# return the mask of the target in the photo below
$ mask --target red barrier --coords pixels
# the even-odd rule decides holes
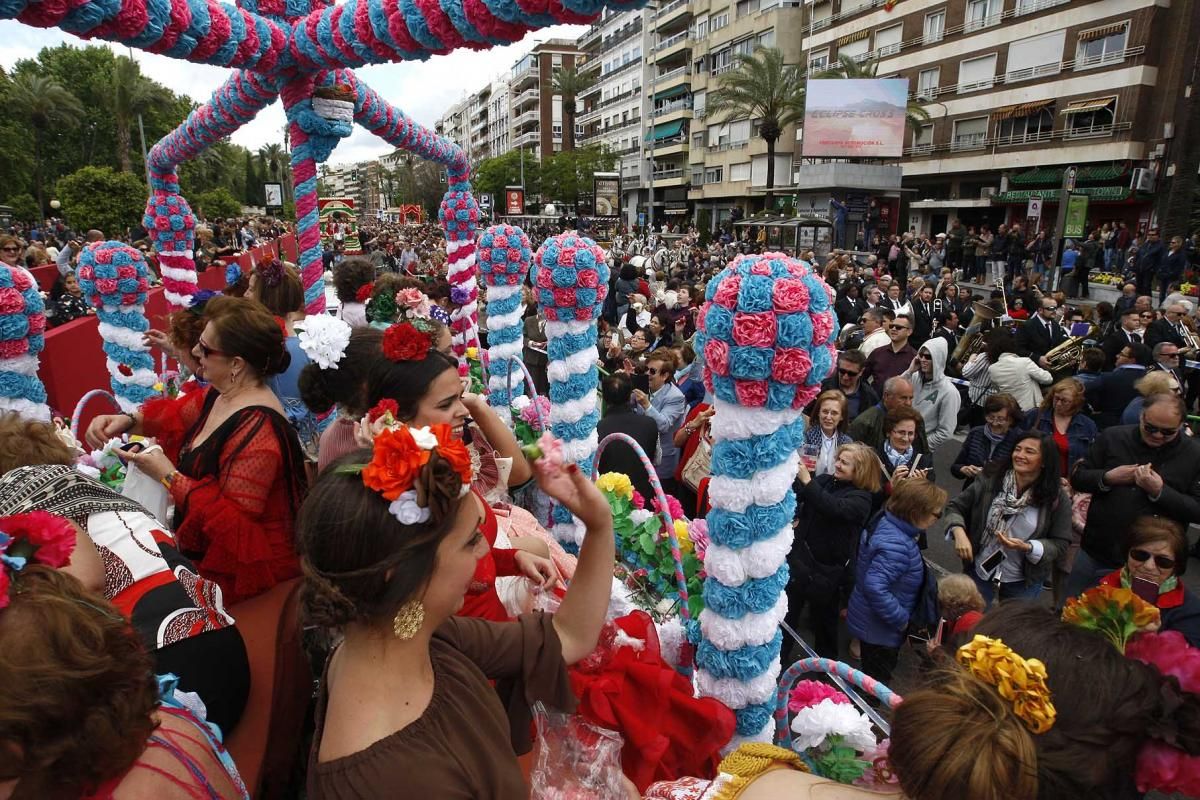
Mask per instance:
[[[54,412],[69,417],[81,397],[92,389],[110,389],[110,381],[96,316],[88,316],[49,330],[45,336],[46,345],[40,357],[39,374],[47,391],[49,405]],[[252,257],[259,261],[282,252],[286,260],[294,261],[296,257],[295,237],[290,234],[282,238],[254,248],[249,252],[240,254],[236,259],[244,272],[250,270]],[[161,287],[149,291],[145,314],[154,328],[163,329],[169,309]],[[197,275],[200,288],[219,291],[225,287],[225,271],[220,268],[211,268]],[[98,400],[84,415],[80,428],[85,428],[92,414],[108,412]],[[152,350],[156,366],[160,363],[161,352]],[[50,268],[57,274],[56,268],[51,264]]]
[[[38,267],[35,267],[29,270],[35,279],[41,292],[50,292],[59,275],[59,273],[56,263],[52,263]]]

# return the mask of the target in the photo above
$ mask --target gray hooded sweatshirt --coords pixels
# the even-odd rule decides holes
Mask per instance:
[[[956,387],[945,375],[944,371],[947,358],[947,340],[937,337],[927,341],[917,351],[928,351],[932,357],[932,377],[926,380],[920,372],[918,359],[918,367],[906,375],[914,386],[913,408],[923,415],[929,447],[932,452],[953,435],[957,425],[957,418],[960,406],[960,395]]]

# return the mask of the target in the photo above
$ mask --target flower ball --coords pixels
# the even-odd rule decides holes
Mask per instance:
[[[838,327],[833,308],[834,291],[803,262],[778,252],[738,257],[708,284],[705,302],[698,317],[697,345],[705,355],[704,385],[719,399],[745,407],[778,410],[803,408],[819,394],[821,382],[827,377],[836,361],[834,334]]]
[[[77,276],[83,293],[94,305],[111,307],[145,304],[149,287],[148,270],[143,255],[137,249],[116,241],[107,241],[87,247],[80,256]]]
[[[608,291],[609,271],[604,250],[591,239],[574,233],[564,233],[546,240],[536,253],[534,283],[539,303],[549,321],[593,321],[597,319]]]
[[[439,207],[439,220],[449,239],[460,240],[472,238],[473,233],[480,218],[480,210],[475,200],[469,191],[448,191]]]
[[[491,286],[518,285],[523,282],[532,259],[532,249],[529,237],[518,227],[505,224],[490,226],[479,239],[477,254],[477,263],[486,283]]]

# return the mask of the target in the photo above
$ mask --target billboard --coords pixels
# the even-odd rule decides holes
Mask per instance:
[[[506,187],[504,193],[504,213],[508,216],[519,216],[524,214],[525,205],[524,190],[519,187]]]
[[[807,89],[802,154],[806,157],[824,157],[845,158],[856,157],[897,158],[901,156],[904,147],[908,85],[908,79],[809,79]]]
[[[281,183],[265,183],[264,188],[265,206],[268,208],[282,208],[283,204],[283,188]]]
[[[594,216],[602,218],[614,218],[619,216],[620,210],[620,178],[618,173],[593,173],[594,205],[593,210]]]
[[[1089,200],[1089,196],[1082,194],[1071,194],[1068,199],[1063,236],[1065,238],[1081,238],[1085,235]]]

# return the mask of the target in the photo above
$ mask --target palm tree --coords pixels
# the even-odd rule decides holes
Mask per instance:
[[[154,106],[166,103],[170,98],[164,87],[142,75],[138,63],[129,57],[119,55],[115,60],[112,77],[113,105],[118,167],[121,172],[132,172],[132,159],[130,155],[132,138],[132,127],[136,119],[145,111]]]
[[[814,77],[824,79],[875,79],[877,76],[878,60],[861,61],[849,55],[841,55],[839,60]],[[914,128],[930,118],[928,113],[918,101],[911,99],[907,102],[906,115],[906,123]]]
[[[563,151],[573,150],[575,146],[575,127],[576,97],[594,85],[595,79],[590,75],[583,75],[574,69],[558,69],[553,76],[553,85],[555,93],[561,95],[562,101],[563,142]]]
[[[30,74],[19,74],[12,79],[9,103],[10,113],[28,122],[33,133],[34,145],[34,181],[40,213],[46,214],[41,154],[46,135],[57,127],[72,128],[78,125],[84,113],[82,106],[73,94],[52,78]]]
[[[766,207],[770,208],[775,177],[775,145],[787,126],[802,122],[805,102],[805,74],[797,65],[785,65],[782,52],[777,48],[757,47],[752,55],[738,54],[736,66],[720,76],[717,89],[711,93],[707,106],[709,115],[728,121],[732,119],[747,119],[760,121],[759,135],[767,144]]]

